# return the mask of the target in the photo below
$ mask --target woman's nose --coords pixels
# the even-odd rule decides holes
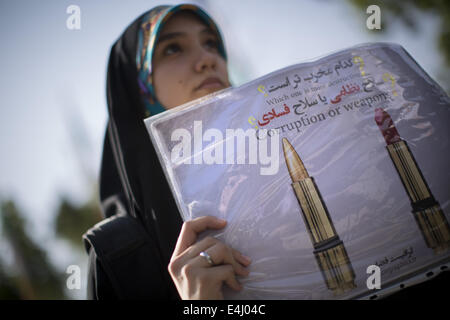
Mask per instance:
[[[214,53],[202,48],[203,49],[199,50],[197,58],[195,64],[195,71],[198,72],[202,72],[208,69],[214,70],[216,68],[217,58],[217,54]]]

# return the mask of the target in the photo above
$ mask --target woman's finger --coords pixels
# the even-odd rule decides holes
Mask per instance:
[[[173,255],[176,256],[180,254],[197,241],[198,234],[208,229],[221,229],[226,226],[226,221],[212,216],[204,216],[188,221],[184,222],[183,226],[174,251]]]
[[[226,283],[230,288],[236,291],[238,291],[242,289],[242,285],[236,279],[234,271],[231,265],[222,265],[207,269],[206,270],[210,275],[210,277]]]
[[[247,270],[243,267],[247,267],[250,263],[250,259],[241,254],[240,252],[225,245],[224,243],[213,237],[206,237],[190,247],[183,253],[181,258],[183,261],[194,260],[193,264],[197,267],[210,267],[212,266],[207,257],[200,256],[201,252],[206,252],[212,260],[213,265],[228,264],[232,265],[237,274],[244,276],[248,275]]]
[[[236,260],[237,261],[244,266],[247,267],[251,264],[251,259],[243,254],[237,250],[233,249],[231,249],[233,253],[233,255]]]
[[[220,242],[217,238],[209,236],[208,236],[197,242],[188,248],[183,252],[183,256],[187,259],[193,259],[197,257],[202,251],[206,251],[209,248]]]
[[[213,237],[206,237],[199,241],[190,247],[184,252],[184,256],[188,259],[192,259],[199,255],[203,251],[204,251],[220,242],[219,240]],[[231,251],[235,260],[241,264],[246,267],[251,263],[251,259],[240,252],[236,249],[230,248]],[[215,263],[219,265],[219,262]]]
[[[247,276],[250,272],[236,260],[233,254],[233,250],[221,242],[217,242],[216,244],[209,248],[205,251],[210,257],[212,260],[214,265],[231,265],[234,271],[238,275],[243,276]],[[199,256],[193,260],[193,264],[203,267],[211,267],[211,266],[206,257]]]

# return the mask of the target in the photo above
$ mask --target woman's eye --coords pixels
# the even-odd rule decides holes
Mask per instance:
[[[177,44],[170,44],[164,49],[163,53],[165,56],[172,55],[181,51],[181,47]]]
[[[207,40],[205,44],[207,48],[215,50],[218,50],[219,45],[217,40],[213,39],[208,39],[210,40]]]

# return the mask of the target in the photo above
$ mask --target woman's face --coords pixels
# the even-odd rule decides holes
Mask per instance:
[[[153,81],[156,97],[165,108],[169,109],[216,91],[230,86],[226,62],[218,51],[219,40],[214,32],[204,24],[193,13],[185,12],[180,12],[171,17],[166,23],[160,33],[153,55]]]

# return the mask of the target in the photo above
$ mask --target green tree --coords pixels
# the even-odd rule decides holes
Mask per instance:
[[[83,249],[82,244],[82,234],[88,230],[91,227],[102,219],[102,215],[95,195],[92,199],[80,205],[73,204],[67,197],[61,197],[61,201],[59,207],[56,219],[55,231],[57,235],[69,241],[70,244],[79,249]]]
[[[418,31],[417,15],[413,13],[417,10],[433,14],[439,21],[439,30],[436,36],[437,46],[444,59],[444,64],[440,74],[438,76],[448,92],[450,92],[450,78],[449,74],[450,64],[450,1],[446,0],[404,0],[400,1],[392,0],[347,0],[352,4],[363,11],[370,5],[377,5],[381,8],[382,22],[382,28],[376,31],[372,30],[367,32],[388,32],[393,24],[394,20],[400,20],[409,28],[414,31]]]
[[[5,268],[0,265],[0,278],[6,278],[4,286],[2,282],[1,290],[4,291],[6,296],[10,298],[18,297],[21,299],[66,299],[63,288],[65,281],[65,275],[58,272],[48,260],[46,252],[37,245],[28,235],[26,231],[26,222],[13,201],[5,201],[1,205],[2,238],[7,241],[13,252],[14,260],[14,271],[9,275],[5,272]]]
[[[0,300],[15,300],[20,299],[20,293],[18,289],[15,284],[14,278],[7,274],[7,273],[0,256]]]

